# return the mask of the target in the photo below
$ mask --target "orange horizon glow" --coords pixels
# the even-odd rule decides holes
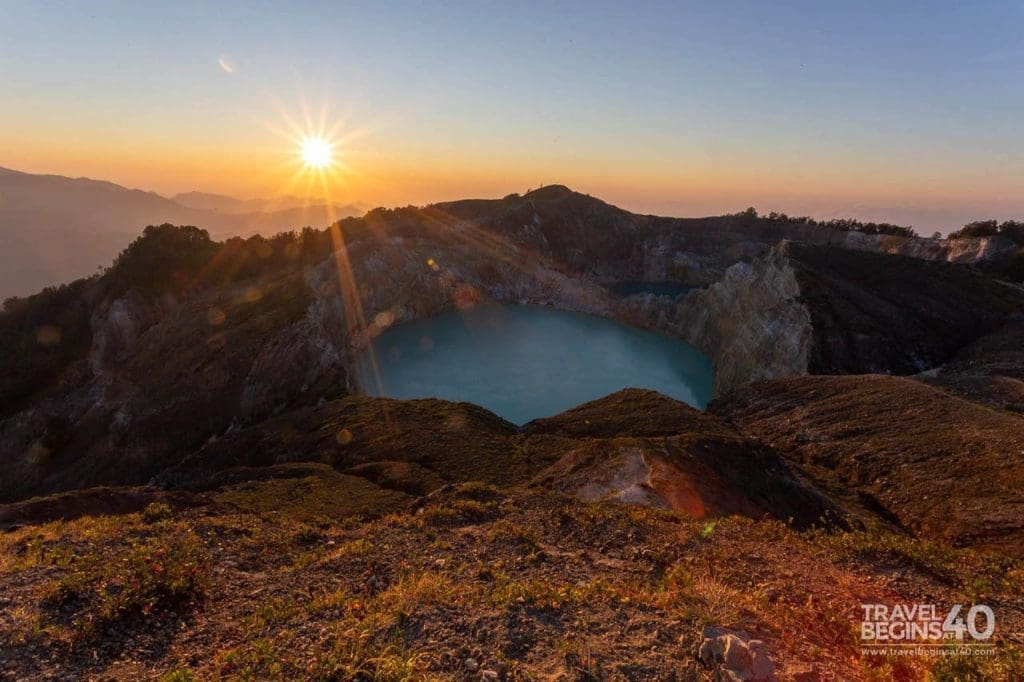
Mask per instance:
[[[381,159],[381,153],[366,149],[346,149],[345,168],[327,178],[333,199],[368,207],[422,204],[466,198],[498,197],[548,184],[563,184],[631,210],[688,217],[740,210],[750,205],[767,210],[783,210],[791,214],[814,213],[819,207],[851,205],[860,203],[925,205],[969,202],[980,207],[991,204],[993,213],[1011,195],[1011,189],[991,181],[969,179],[921,182],[858,170],[820,169],[820,176],[812,183],[802,174],[760,168],[734,174],[711,168],[668,173],[653,169],[624,169],[620,178],[593,168],[576,168],[567,162],[542,174],[523,164],[474,163],[447,163],[430,159]],[[293,194],[319,197],[320,182],[295,183],[296,166],[303,165],[295,143],[283,145],[276,143],[222,151],[222,155],[211,157],[206,149],[178,145],[164,149],[148,142],[121,150],[114,145],[21,149],[7,148],[0,166],[23,172],[93,178],[169,196],[182,192],[199,191],[227,194],[241,198],[271,198]],[[148,145],[151,155],[140,155],[138,148]]]
[[[781,158],[774,164],[727,149],[715,156],[667,162],[649,149],[638,149],[635,157],[609,150],[591,159],[550,151],[541,156],[525,154],[509,140],[495,139],[492,151],[451,146],[427,138],[409,146],[398,121],[369,126],[351,124],[351,116],[333,116],[325,102],[315,113],[300,99],[297,116],[279,104],[266,122],[232,132],[215,148],[198,132],[181,131],[181,140],[142,130],[129,130],[115,139],[67,134],[72,143],[63,142],[58,130],[49,138],[18,137],[7,148],[0,165],[21,171],[93,178],[170,196],[196,190],[249,198],[272,199],[295,196],[361,207],[417,205],[463,198],[498,197],[548,184],[563,184],[633,211],[687,217],[726,213],[750,206],[800,215],[855,217],[859,205],[927,207],[972,202],[977,218],[994,217],[1018,191],[1009,178],[974,177],[936,165],[926,174],[910,174],[886,159],[846,158],[843,163]]]
[[[547,159],[504,159],[497,149],[483,161],[464,153],[401,153],[388,129],[378,130],[371,136],[339,135],[332,127],[304,126],[293,123],[272,127],[273,135],[250,135],[232,144],[228,140],[213,151],[208,143],[144,136],[109,141],[78,137],[68,144],[56,136],[38,140],[25,136],[14,139],[6,148],[0,166],[26,172],[94,178],[169,196],[194,190],[227,194],[241,198],[284,196],[297,171],[307,166],[296,152],[308,137],[332,141],[335,160],[342,161],[335,173],[326,178],[335,199],[368,206],[420,204],[472,197],[497,197],[546,184],[563,184],[639,212],[654,212],[663,205],[693,206],[691,216],[741,209],[749,205],[797,213],[804,206],[860,202],[929,204],[947,202],[999,203],[1014,194],[1010,176],[999,179],[948,174],[938,167],[926,178],[908,176],[898,168],[875,168],[869,163],[775,167],[749,159],[744,165],[729,156],[674,166],[618,158],[590,164],[554,155]],[[312,193],[320,188],[320,180],[305,187]],[[344,159],[337,158],[337,150],[344,148]]]

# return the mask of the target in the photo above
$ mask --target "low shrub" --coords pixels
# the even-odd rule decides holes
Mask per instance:
[[[172,517],[172,510],[170,506],[162,502],[154,502],[147,505],[142,512],[143,521],[150,524],[155,523]]]
[[[77,566],[68,574],[53,583],[43,600],[43,606],[73,614],[71,628],[75,637],[88,639],[103,634],[114,624],[153,617],[197,601],[207,593],[210,577],[210,560],[204,544],[200,538],[189,532],[153,538],[143,542],[130,545],[121,557],[109,558],[97,557],[87,564]]]

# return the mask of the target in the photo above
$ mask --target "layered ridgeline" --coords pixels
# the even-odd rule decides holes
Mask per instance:
[[[243,201],[224,196],[193,192],[168,198],[155,193],[123,187],[114,183],[84,178],[32,174],[0,168],[0,300],[13,295],[27,295],[42,288],[94,273],[106,266],[145,225],[167,223],[201,226],[220,238],[258,233],[271,234],[308,225],[322,228],[341,217],[363,213],[353,205],[338,206],[294,197]]]
[[[21,527],[5,535],[0,586],[15,595],[4,621],[13,672],[25,678],[53,666],[129,679],[185,665],[207,675],[358,677],[349,664],[386,677],[383,660],[445,675],[598,674],[593,665],[616,665],[612,676],[660,678],[716,663],[695,658],[701,625],[747,626],[765,641],[778,670],[793,675],[821,662],[856,679],[893,663],[861,659],[844,614],[865,601],[913,601],[925,594],[963,600],[967,588],[998,595],[1007,633],[1024,621],[1016,601],[1024,536],[1024,357],[1024,294],[1009,268],[1020,247],[1002,233],[950,240],[921,239],[879,226],[827,225],[749,213],[693,220],[638,216],[558,186],[500,199],[372,211],[332,229],[215,242],[203,230],[166,225],[147,229],[102,275],[6,303],[0,326],[0,524]],[[705,413],[651,392],[629,390],[518,427],[477,406],[433,400],[399,401],[364,396],[355,369],[370,340],[390,325],[489,302],[547,306],[608,317],[683,338],[714,360],[716,397]],[[157,631],[126,602],[112,609],[92,585],[119,581],[88,561],[142,543],[168,543],[210,570],[209,583],[168,602],[159,589],[138,607],[196,619]],[[367,650],[333,649],[328,631],[340,621]],[[39,600],[35,588],[63,579],[73,590]],[[890,672],[912,679],[932,663],[906,662]],[[244,594],[266,594],[274,612],[256,612]],[[206,642],[222,620],[232,623],[219,649]],[[70,542],[85,559],[66,563],[59,552]],[[901,585],[875,586],[893,569],[903,573]],[[328,592],[298,592],[299,586],[323,584]]]

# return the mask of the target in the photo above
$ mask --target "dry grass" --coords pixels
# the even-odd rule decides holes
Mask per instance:
[[[199,600],[206,594],[210,580],[209,556],[203,541],[188,529],[175,528],[158,536],[129,544],[118,556],[97,555],[75,562],[70,571],[60,578],[49,582],[44,588],[41,603],[53,623],[65,626],[73,639],[90,639],[101,636],[114,624],[125,620],[150,618]],[[64,616],[68,613],[73,614],[69,622]]]
[[[865,562],[893,562],[934,576],[960,588],[966,596],[973,599],[997,592],[1013,595],[1024,595],[1024,562],[998,553],[957,548],[936,541],[883,531],[867,531],[831,534],[818,532],[806,534],[809,539],[826,550],[835,560],[851,560]]]
[[[850,611],[866,581],[843,567],[853,565],[864,574],[897,562],[940,593],[951,595],[949,581],[935,577],[965,557],[961,551],[899,538],[794,532],[781,523],[729,518],[714,523],[684,519],[671,512],[575,502],[545,493],[506,493],[476,484],[454,489],[430,501],[422,514],[395,514],[369,522],[300,522],[287,515],[184,511],[147,523],[142,514],[25,528],[0,537],[0,542],[21,551],[5,575],[36,581],[36,600],[20,598],[5,615],[3,645],[15,651],[54,650],[55,641],[100,642],[111,629],[124,634],[130,656],[145,657],[131,644],[173,609],[196,620],[174,652],[149,663],[154,677],[165,670],[169,679],[346,679],[423,680],[464,674],[464,657],[508,666],[512,680],[564,674],[577,678],[615,674],[615,666],[628,663],[662,673],[701,674],[691,652],[705,624],[745,629],[769,642],[775,661],[816,660],[845,672],[852,679],[920,678],[927,666],[861,657]],[[190,556],[200,558],[217,583],[180,581]],[[1012,650],[978,669],[996,676],[1015,670]],[[156,576],[143,574],[153,559],[176,559]],[[60,565],[58,548],[74,548],[86,557]],[[103,675],[102,659],[82,675]],[[976,571],[980,557],[968,557],[965,571]],[[784,596],[767,598],[768,584]]]
[[[218,493],[214,498],[220,503],[232,506],[242,511],[266,514],[282,514],[295,520],[313,523],[333,522],[359,516],[378,516],[385,511],[404,506],[410,498],[402,493],[381,488],[359,477],[348,476],[331,471],[324,475],[299,478],[284,478],[246,482]]]
[[[17,572],[36,566],[69,566],[75,559],[76,555],[88,555],[90,551],[114,538],[120,537],[138,522],[139,515],[118,516],[88,516],[70,521],[57,521],[36,526],[29,526],[11,532],[0,534],[0,573]]]

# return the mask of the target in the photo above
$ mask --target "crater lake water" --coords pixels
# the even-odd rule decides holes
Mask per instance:
[[[368,394],[404,399],[433,397],[478,404],[516,424],[552,415],[627,387],[653,389],[703,410],[712,395],[712,365],[707,357],[681,340],[621,324],[609,319],[536,306],[483,305],[393,326],[372,340],[371,352],[362,353],[357,368],[359,382]],[[374,373],[371,356],[378,367]]]

